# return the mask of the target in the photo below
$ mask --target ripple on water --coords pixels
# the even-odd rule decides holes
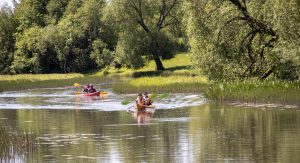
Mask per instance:
[[[165,122],[187,122],[192,120],[192,118],[188,117],[181,117],[179,118],[163,118],[153,119],[154,121]]]
[[[124,95],[115,94],[109,90],[103,90],[108,92],[108,96],[100,97],[87,97],[73,94],[74,91],[66,88],[65,89],[59,88],[61,89],[49,89],[33,90],[5,92],[0,93],[0,109],[92,109],[104,111],[113,111],[126,110],[128,107],[133,106],[136,95],[130,94]],[[156,109],[169,109],[201,105],[205,103],[205,100],[201,94],[198,95],[194,94],[172,94],[166,98],[159,98],[154,99],[154,104],[156,107]],[[129,105],[122,105],[121,102],[126,99],[132,101]]]

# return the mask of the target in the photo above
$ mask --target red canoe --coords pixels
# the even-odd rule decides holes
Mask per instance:
[[[85,93],[82,95],[87,96],[99,96],[100,94],[100,92],[95,92],[93,93]]]

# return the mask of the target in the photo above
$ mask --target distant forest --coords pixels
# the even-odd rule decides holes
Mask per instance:
[[[157,71],[164,71],[163,60],[172,58],[176,53],[188,50],[195,64],[194,68],[211,80],[241,80],[253,78],[260,79],[273,78],[277,80],[287,80],[291,81],[299,79],[300,61],[300,0],[166,0],[20,0],[20,2],[15,2],[13,7],[6,6],[0,7],[0,74],[50,73],[88,72],[92,70],[102,69],[116,62],[120,63],[125,67],[136,69],[143,67],[150,59],[155,61]]]

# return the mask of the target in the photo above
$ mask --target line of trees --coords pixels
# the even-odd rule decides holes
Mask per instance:
[[[179,51],[190,50],[197,69],[212,80],[229,80],[253,78],[264,79],[271,77],[288,80],[295,80],[299,79],[300,61],[299,47],[300,41],[300,0],[294,0],[281,1],[277,0],[146,0],[22,0],[12,8],[5,6],[0,9],[0,74],[71,72],[84,72],[104,68],[116,60],[129,68],[140,68],[149,60],[155,60],[157,70],[165,70],[162,59],[168,59],[173,57],[175,53]]]

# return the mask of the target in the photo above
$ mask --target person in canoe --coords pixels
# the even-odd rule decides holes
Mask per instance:
[[[84,86],[82,93],[88,93],[90,88],[90,84],[86,84],[88,85]]]
[[[149,106],[152,105],[152,101],[153,102],[150,97],[149,98],[148,92],[144,92],[144,95],[143,96],[145,105]]]
[[[146,109],[145,102],[145,101],[142,94],[138,94],[138,96],[136,100],[136,104],[135,105],[137,110],[142,110]]]
[[[89,84],[90,86],[88,90],[88,93],[92,93],[97,92],[93,85],[94,84]]]

